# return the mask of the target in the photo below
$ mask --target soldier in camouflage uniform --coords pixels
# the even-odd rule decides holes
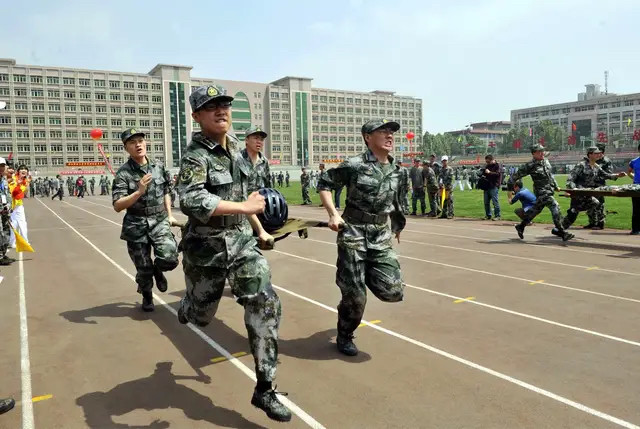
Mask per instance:
[[[429,200],[430,210],[427,214],[427,216],[432,217],[436,217],[440,211],[439,205],[439,201],[437,196],[438,192],[438,181],[435,173],[428,162],[424,161],[423,164],[422,171],[423,185],[426,189]]]
[[[95,186],[95,179],[93,176],[89,179],[90,191],[92,196],[96,195],[95,194],[94,192]]]
[[[530,175],[533,181],[534,191],[536,198],[536,202],[534,206],[526,212],[520,224],[515,226],[519,237],[523,240],[525,227],[541,212],[544,207],[548,207],[551,212],[553,222],[556,228],[556,235],[562,237],[564,242],[574,237],[574,235],[564,230],[560,208],[554,197],[555,190],[559,189],[556,181],[552,173],[551,165],[548,160],[544,159],[544,147],[539,144],[534,144],[531,148],[533,159],[527,163],[519,167],[517,171],[510,177],[509,188],[513,190],[513,184],[517,181],[526,176]]]
[[[264,146],[264,141],[269,135],[258,126],[252,126],[247,131],[245,137],[245,148],[241,152],[244,163],[244,167],[249,171],[248,186],[248,194],[263,188],[268,188],[272,187],[269,163],[268,159],[261,152]]]
[[[606,218],[605,201],[605,196],[597,196],[597,198],[600,203],[596,209],[588,212],[589,220],[589,224],[583,227],[586,229],[594,229],[599,230],[604,228],[605,218]],[[605,156],[605,151],[606,147],[604,143],[598,143],[596,146],[601,152],[596,162],[602,169],[605,173],[612,174],[613,172],[613,164],[610,158]],[[595,181],[597,187],[606,185],[606,182],[602,178]]]
[[[306,168],[302,167],[302,173],[300,178],[302,190],[302,195],[303,201],[302,205],[308,205],[312,204],[309,194],[309,189],[311,180],[310,176],[307,172]]]
[[[442,165],[439,176],[439,186],[442,192],[445,192],[444,205],[443,203],[441,218],[446,219],[452,219],[454,216],[453,184],[454,176],[454,171],[448,164],[448,156],[444,155],[441,158]]]
[[[12,199],[6,176],[6,161],[4,158],[0,158],[0,265],[9,265],[16,260],[6,255],[10,244],[11,231],[10,216]]]
[[[606,179],[615,180],[619,177],[623,177],[625,173],[614,174],[606,173],[597,163],[601,153],[600,149],[594,146],[588,148],[586,158],[575,166],[571,171],[568,177],[566,184],[566,189],[593,188],[599,187],[598,183],[605,183]],[[598,225],[602,221],[599,217],[599,207],[601,203],[596,197],[590,196],[582,196],[575,198],[571,198],[571,204],[563,220],[562,225],[565,230],[569,228],[575,221],[580,211],[587,211],[593,217],[594,225]],[[554,228],[551,232],[557,235],[558,231]]]
[[[423,176],[423,170],[420,166],[420,160],[416,158],[413,160],[414,164],[413,167],[409,170],[409,174],[411,183],[412,193],[412,208],[411,215],[417,215],[417,206],[418,201],[420,202],[421,214],[425,216],[425,190]]]
[[[180,247],[183,252],[183,267],[186,284],[186,294],[179,305],[178,320],[184,324],[189,322],[202,326],[209,324],[216,312],[227,278],[238,303],[245,309],[244,318],[251,350],[254,358],[257,383],[250,403],[265,411],[270,418],[280,421],[290,421],[291,413],[279,400],[272,385],[275,376],[278,357],[278,332],[281,315],[280,299],[272,288],[270,266],[257,248],[257,243],[252,234],[252,227],[261,241],[268,241],[273,239],[263,228],[256,215],[264,211],[265,200],[257,191],[247,196],[251,172],[237,146],[238,140],[227,134],[230,126],[232,97],[228,96],[223,88],[216,86],[196,87],[189,98],[193,119],[200,124],[202,131],[194,133],[181,160],[178,189],[181,209],[188,217]]]
[[[112,198],[114,209],[118,212],[127,209],[123,221],[120,239],[127,241],[128,252],[137,270],[136,279],[138,291],[143,296],[142,311],[154,311],[152,290],[154,277],[158,288],[162,293],[167,290],[168,284],[163,272],[175,269],[178,264],[178,252],[175,238],[170,228],[170,222],[175,221],[171,215],[170,198],[170,175],[162,164],[153,162],[147,158],[145,134],[134,129],[127,129],[121,135],[124,146],[130,157],[128,161],[120,167],[114,180]],[[155,260],[151,258],[151,248],[153,248]]]
[[[340,352],[349,356],[354,356],[359,352],[353,341],[353,333],[361,322],[367,298],[367,288],[379,299],[386,302],[397,302],[403,299],[403,284],[397,256],[392,247],[393,234],[398,240],[406,222],[402,208],[403,204],[408,205],[408,190],[409,180],[407,170],[395,162],[389,154],[393,148],[393,135],[400,127],[399,123],[383,119],[369,121],[362,126],[362,134],[368,150],[359,156],[347,159],[338,166],[321,175],[318,185],[318,190],[323,204],[329,215],[329,228],[338,232],[337,241],[338,251],[336,281],[343,298],[338,306],[337,347]],[[347,186],[346,207],[341,218],[334,205],[330,191]],[[391,227],[387,223],[390,217]]]

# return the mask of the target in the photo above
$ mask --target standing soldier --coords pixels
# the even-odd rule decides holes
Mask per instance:
[[[536,198],[536,202],[532,208],[526,212],[520,224],[515,226],[518,236],[523,240],[525,227],[541,212],[544,207],[548,207],[551,212],[553,222],[556,228],[555,235],[562,237],[563,241],[569,240],[575,236],[567,231],[566,232],[562,224],[562,216],[560,212],[560,208],[554,197],[554,192],[559,189],[556,181],[552,173],[551,165],[548,160],[544,159],[544,147],[539,144],[534,144],[531,148],[533,159],[520,167],[510,178],[509,186],[511,190],[514,183],[526,176],[530,175],[533,181],[534,191]]]
[[[89,179],[90,191],[92,196],[94,196],[95,178],[93,176]]]
[[[262,152],[264,146],[264,142],[268,135],[260,126],[252,126],[247,130],[245,138],[245,144],[246,148],[241,151],[242,157],[245,162],[242,165],[248,178],[248,193],[254,192],[262,188],[272,188],[269,162]]]
[[[453,184],[454,176],[453,169],[448,164],[448,156],[444,154],[441,158],[442,165],[439,176],[439,187],[441,192],[445,192],[445,197],[440,218],[447,219],[452,219],[454,216]]]
[[[243,305],[250,346],[254,358],[257,383],[250,403],[263,410],[271,418],[278,421],[290,421],[291,413],[280,401],[272,385],[275,376],[278,357],[278,332],[281,314],[280,300],[272,287],[270,269],[266,260],[257,249],[252,229],[257,233],[259,240],[268,241],[273,238],[265,232],[256,215],[265,209],[264,197],[255,191],[247,197],[248,178],[237,164],[245,162],[237,148],[238,140],[227,134],[231,121],[231,98],[223,88],[215,86],[196,87],[189,98],[193,119],[200,125],[202,132],[195,132],[181,160],[179,191],[181,209],[188,217],[180,245],[184,255],[183,262],[186,284],[186,295],[182,298],[177,319],[184,324],[189,322],[202,326],[209,324],[217,309],[227,278],[239,304]]]
[[[137,269],[136,280],[138,291],[143,296],[142,311],[149,312],[154,310],[152,287],[154,278],[159,291],[163,292],[167,290],[168,284],[163,272],[175,269],[178,264],[178,254],[176,240],[169,226],[175,220],[172,216],[170,204],[170,177],[163,164],[152,162],[147,156],[145,134],[132,128],[124,131],[121,136],[124,147],[130,156],[128,161],[119,168],[115,176],[112,199],[116,213],[126,209],[120,238],[126,241],[129,255]],[[155,260],[150,257],[152,247]]]
[[[106,186],[106,179],[102,174],[100,177],[99,183],[101,188],[101,192],[100,195],[107,195]]]
[[[417,157],[413,161],[413,165],[409,172],[409,176],[411,181],[412,193],[412,208],[411,215],[417,215],[417,202],[420,202],[421,215],[425,215],[425,192],[423,176],[423,170],[420,166],[420,161]]]
[[[438,181],[435,173],[428,162],[423,162],[422,174],[423,182],[427,192],[429,200],[430,210],[427,214],[427,216],[432,217],[436,217],[440,211],[439,207],[438,192]]]
[[[611,180],[615,180],[626,175],[623,171],[619,174],[607,173],[596,163],[602,153],[598,147],[593,146],[587,149],[587,157],[573,168],[568,177],[566,184],[566,189],[593,188],[597,187],[599,183],[605,184],[607,179]],[[564,230],[568,229],[575,221],[580,211],[588,211],[590,218],[594,221],[594,225],[599,225],[601,221],[599,209],[602,203],[595,196],[583,196],[575,198],[571,198],[571,203],[566,215],[561,223]],[[551,233],[558,235],[558,230],[554,228]]]
[[[408,189],[409,179],[407,170],[399,165],[389,154],[393,149],[394,133],[400,129],[399,123],[384,119],[367,121],[360,130],[368,150],[359,156],[347,159],[338,166],[321,175],[318,186],[318,190],[323,204],[329,215],[329,228],[338,232],[337,241],[338,252],[336,281],[343,298],[338,306],[337,347],[340,352],[348,356],[355,356],[359,352],[353,341],[353,333],[360,324],[365,308],[368,288],[379,299],[385,302],[397,302],[402,300],[404,287],[397,256],[392,247],[393,234],[400,242],[400,234],[406,223],[402,208],[402,199],[408,205]],[[343,219],[334,206],[330,191],[347,186],[348,191]],[[390,217],[391,227],[387,224]]]
[[[11,227],[10,218],[12,198],[8,182],[6,176],[6,160],[0,157],[0,265],[9,265],[16,260],[7,256],[7,252],[10,245],[11,233]]]
[[[54,185],[56,192],[52,197],[53,201],[57,196],[61,202],[64,195],[64,188],[62,180],[60,175],[57,175],[55,181],[56,181]]]
[[[606,217],[605,199],[602,195],[595,198],[597,198],[600,203],[594,210],[588,212],[589,221],[588,225],[584,226],[585,229],[590,229],[599,230],[603,229]],[[596,146],[601,152],[596,162],[606,174],[613,174],[613,164],[610,158],[605,155],[606,144],[602,143],[598,143]],[[595,183],[595,187],[603,186],[606,184],[604,179],[598,178]]]
[[[281,187],[283,186],[284,176],[283,172],[281,170],[278,175],[278,186]]]
[[[285,177],[286,187],[290,187],[290,175],[288,171],[285,173]]]
[[[441,166],[436,160],[436,154],[433,154],[433,152],[430,156],[430,165],[436,175],[436,178],[439,178]]]
[[[74,194],[74,181],[72,176],[68,176],[67,179],[66,184],[68,189],[69,195],[69,196],[73,196]]]
[[[302,173],[300,178],[302,190],[302,195],[303,201],[302,205],[307,205],[312,204],[309,194],[309,190],[311,178],[307,171],[305,167],[302,168]]]

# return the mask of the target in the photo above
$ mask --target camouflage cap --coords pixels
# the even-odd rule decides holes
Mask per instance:
[[[545,149],[545,147],[543,145],[536,143],[537,144],[533,144],[530,149],[532,154],[533,153],[539,151],[544,151]]]
[[[381,128],[388,128],[395,132],[400,129],[400,124],[397,122],[385,119],[375,119],[366,122],[363,126],[361,130],[362,134],[369,134]]]
[[[606,148],[606,147],[605,143],[597,143],[596,146],[601,152],[604,152]]]
[[[245,134],[245,138],[250,136],[251,135],[256,134],[260,134],[265,138],[269,135],[263,130],[261,126],[257,125],[253,125],[255,126],[252,126],[248,129],[247,130]]]
[[[125,143],[132,137],[137,135],[141,135],[143,138],[147,136],[144,132],[140,131],[135,128],[129,128],[121,133],[121,139],[123,143]]]
[[[591,154],[593,153],[597,154],[602,153],[600,149],[596,146],[592,146],[588,148],[587,149],[587,154]]]
[[[216,85],[211,85],[207,86],[200,86],[195,88],[189,97],[189,101],[193,112],[197,111],[210,101],[215,100],[224,102],[225,101],[230,102],[234,100],[234,98],[228,95],[226,91],[223,87]]]

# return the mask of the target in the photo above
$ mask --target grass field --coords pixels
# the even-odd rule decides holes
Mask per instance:
[[[483,192],[479,190],[466,190],[462,192],[458,189],[454,191],[455,217],[477,218],[479,219],[485,217],[483,198]],[[606,202],[606,209],[609,213],[605,222],[608,228],[623,229],[631,229],[631,198],[607,197]],[[298,205],[302,203],[301,187],[299,182],[291,182],[291,187],[277,188],[283,193],[289,204]],[[520,207],[520,202],[512,206],[508,204],[506,192],[500,192],[500,203],[503,219],[518,221],[519,219],[513,212],[515,208]],[[550,211],[545,209],[533,222],[540,223],[552,223]],[[570,204],[570,198],[562,197],[555,194],[564,215]],[[573,226],[582,226],[588,223],[586,213],[582,212]],[[610,180],[607,184],[628,184],[633,182],[630,178],[624,177],[615,182]],[[315,205],[319,205],[320,200],[316,191],[311,188],[310,195]],[[557,175],[556,180],[561,188],[565,187],[566,175]],[[523,182],[528,189],[533,189],[531,180],[528,176]],[[342,209],[344,206],[345,190],[342,194]]]

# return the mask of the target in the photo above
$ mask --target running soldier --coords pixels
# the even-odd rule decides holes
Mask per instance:
[[[603,229],[606,217],[605,200],[605,196],[597,196],[597,198],[600,203],[594,212],[588,211],[589,221],[588,225],[584,226],[585,229],[590,229],[599,230]],[[613,164],[610,158],[606,157],[605,154],[606,145],[603,143],[598,143],[596,146],[601,152],[596,162],[602,169],[605,173],[612,174],[613,172]],[[603,186],[607,183],[602,179],[597,179],[595,183],[595,187]]]
[[[544,147],[539,144],[534,144],[531,148],[533,159],[527,163],[519,167],[517,171],[510,177],[509,189],[513,189],[513,184],[525,176],[531,176],[533,183],[536,202],[532,208],[526,212],[524,217],[520,223],[514,227],[518,234],[519,238],[523,239],[525,227],[541,212],[544,207],[548,207],[551,212],[552,217],[556,230],[555,235],[562,237],[563,241],[567,241],[575,236],[563,228],[562,221],[562,216],[560,212],[560,208],[554,197],[554,192],[559,189],[556,181],[552,173],[551,165],[548,160],[544,159]]]
[[[248,194],[263,188],[271,188],[271,178],[269,162],[262,152],[264,145],[264,141],[269,135],[258,126],[252,126],[247,130],[245,138],[245,149],[241,150],[242,157],[245,162],[240,165],[245,169],[244,173],[248,176]]]
[[[183,251],[183,266],[186,283],[186,294],[182,300],[178,312],[178,322],[185,324],[189,322],[202,326],[208,325],[216,312],[227,278],[238,303],[246,310],[244,318],[251,350],[254,358],[257,383],[251,401],[253,405],[265,411],[269,418],[279,421],[290,421],[291,413],[280,401],[272,385],[275,376],[278,357],[278,332],[281,315],[280,299],[272,288],[270,267],[257,248],[252,228],[262,242],[274,239],[263,229],[256,215],[264,211],[265,205],[264,197],[255,191],[247,197],[248,177],[237,164],[244,162],[236,139],[228,134],[231,122],[231,103],[233,99],[223,88],[216,86],[196,87],[189,98],[193,118],[203,130],[194,134],[182,157],[178,189],[181,209],[188,217],[180,246]]]
[[[400,234],[407,223],[401,206],[408,204],[409,173],[388,154],[393,150],[394,135],[400,128],[398,123],[384,119],[367,121],[360,130],[368,150],[359,156],[350,158],[321,175],[318,185],[318,190],[323,204],[329,215],[329,227],[338,233],[337,240],[338,252],[336,281],[343,298],[338,306],[337,349],[348,357],[358,355],[358,350],[353,341],[353,333],[361,322],[367,298],[367,288],[379,299],[385,302],[397,302],[403,299],[404,286],[396,253],[392,247],[393,234],[400,242]],[[346,206],[343,219],[333,204],[331,191],[347,186]],[[387,223],[390,217],[391,227]]]
[[[121,136],[124,147],[130,156],[129,160],[119,168],[115,176],[112,199],[116,213],[126,209],[120,238],[126,241],[129,255],[137,269],[136,280],[138,292],[142,294],[143,300],[141,307],[144,312],[154,311],[152,287],[154,278],[159,291],[166,292],[168,284],[163,272],[175,269],[178,264],[178,251],[176,241],[169,225],[176,220],[172,217],[170,202],[170,176],[162,164],[152,162],[147,156],[145,134],[132,128],[124,131]],[[152,247],[155,260],[150,257]]]
[[[596,163],[602,153],[598,147],[593,146],[587,149],[587,157],[573,168],[568,177],[566,184],[566,189],[595,188],[600,183],[604,184],[607,179],[614,180],[627,174],[623,172],[616,174],[606,172]],[[561,224],[566,231],[575,221],[580,211],[586,211],[590,214],[590,218],[595,222],[594,225],[599,225],[601,221],[599,209],[602,203],[595,196],[583,196],[575,198],[571,198],[571,203],[566,215]],[[558,236],[558,231],[554,228],[551,233]]]

